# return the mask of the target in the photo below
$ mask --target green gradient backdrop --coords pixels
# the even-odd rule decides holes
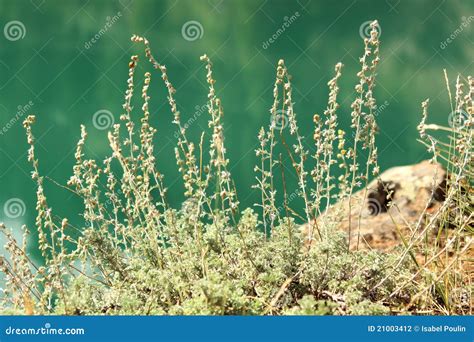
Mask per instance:
[[[30,179],[26,155],[27,146],[20,120],[11,126],[6,124],[17,115],[18,107],[33,103],[30,111],[39,117],[34,129],[37,136],[41,173],[63,184],[69,178],[74,161],[74,149],[79,136],[79,124],[85,124],[89,132],[87,154],[101,158],[109,152],[105,131],[94,128],[92,118],[97,111],[105,109],[113,113],[118,123],[126,84],[129,55],[142,52],[129,39],[132,33],[148,36],[157,58],[168,67],[169,77],[178,90],[176,97],[184,121],[197,116],[189,131],[195,139],[207,125],[207,114],[195,113],[206,101],[205,71],[198,58],[206,52],[213,60],[218,93],[222,99],[225,111],[226,142],[233,172],[243,204],[249,207],[256,199],[253,192],[256,134],[260,126],[268,125],[275,66],[279,58],[284,58],[294,78],[296,108],[303,134],[310,137],[312,113],[323,113],[327,100],[327,81],[332,77],[334,65],[340,61],[345,64],[341,84],[341,123],[348,126],[353,91],[363,46],[359,31],[360,25],[371,19],[378,19],[382,28],[382,56],[376,93],[379,104],[385,104],[379,115],[380,132],[378,142],[382,170],[395,165],[417,162],[426,157],[423,147],[416,142],[416,126],[420,118],[420,102],[429,96],[432,102],[431,121],[446,124],[449,111],[442,70],[446,68],[453,81],[457,73],[472,74],[474,53],[474,1],[352,1],[250,1],[205,0],[151,1],[125,0],[118,1],[0,0],[0,128],[6,128],[0,135],[0,208],[11,198],[18,198],[25,203],[24,214],[11,219],[0,209],[0,219],[17,228],[23,223],[34,224],[35,187]],[[154,74],[151,93],[152,122],[158,129],[158,162],[170,191],[170,201],[175,208],[180,206],[182,184],[178,179],[173,150],[175,142],[174,129],[161,80]],[[69,216],[72,223],[77,221],[82,202],[48,181],[45,190],[56,214]],[[183,38],[181,27],[190,20],[198,21],[203,27],[201,39],[190,41]],[[2,28],[15,19],[25,26],[24,37],[15,41],[7,40]],[[87,50],[84,45],[104,27],[108,19],[121,12],[118,20]],[[297,19],[268,47],[263,44],[297,11]],[[469,22],[450,44],[442,43],[461,26],[462,21]],[[142,62],[139,74],[144,72]]]

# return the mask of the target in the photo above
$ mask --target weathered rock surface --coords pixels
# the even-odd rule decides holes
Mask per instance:
[[[424,161],[418,164],[391,168],[381,174],[379,179],[372,181],[367,188],[353,194],[352,198],[333,205],[328,211],[328,213],[317,219],[318,225],[324,225],[326,219],[337,223],[339,228],[350,233],[350,245],[351,249],[373,248],[387,250],[401,243],[400,234],[408,236],[412,233],[414,229],[423,227],[424,220],[439,207],[444,198],[444,192],[446,173],[440,164]]]

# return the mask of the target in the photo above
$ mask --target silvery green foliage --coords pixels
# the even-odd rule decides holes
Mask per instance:
[[[178,225],[182,234],[182,243],[163,250],[165,265],[157,267],[152,260],[148,260],[141,255],[136,255],[129,259],[124,271],[125,277],[117,274],[110,285],[100,284],[86,277],[77,277],[68,285],[66,301],[59,298],[56,304],[55,313],[94,314],[176,314],[193,315],[197,314],[220,315],[299,314],[376,314],[389,313],[390,309],[383,303],[383,299],[390,294],[396,285],[410,276],[409,266],[403,265],[404,272],[396,272],[389,281],[376,289],[375,285],[392,272],[393,257],[377,252],[349,252],[343,236],[337,232],[328,233],[324,241],[308,250],[303,247],[302,236],[297,226],[292,222],[277,227],[268,239],[254,227],[258,224],[258,217],[251,209],[247,209],[238,224],[238,229],[208,226],[203,236],[202,245],[198,245],[189,233],[186,216],[178,214]],[[271,308],[269,306],[285,281],[295,277]],[[391,305],[403,304],[407,298],[399,295],[391,300]],[[289,226],[293,237],[292,244],[288,240]],[[404,293],[408,296],[411,289],[407,288]]]
[[[204,55],[208,92],[209,134],[203,132],[198,148],[187,136],[174,95],[176,91],[168,78],[166,67],[153,58],[148,40],[134,35],[131,41],[145,45],[145,55],[164,83],[174,123],[178,127],[176,153],[177,165],[182,176],[185,200],[178,210],[167,202],[167,189],[154,152],[154,135],[158,130],[151,126],[148,91],[152,73],[145,72],[141,95],[143,103],[140,114],[131,106],[138,56],[131,56],[121,123],[114,125],[108,135],[112,155],[101,162],[87,158],[84,148],[88,136],[85,127],[81,125],[81,137],[77,144],[73,174],[66,186],[84,201],[80,227],[72,225],[67,218],[58,218],[48,203],[35,149],[34,116],[28,116],[24,123],[29,147],[28,156],[37,190],[35,227],[43,263],[29,259],[27,240],[28,229],[24,229],[23,242],[19,243],[3,223],[0,230],[5,236],[8,256],[0,256],[0,271],[5,275],[6,285],[0,303],[1,313],[91,315],[96,314],[187,315],[374,314],[403,313],[426,309],[447,314],[469,312],[470,291],[462,286],[468,283],[462,269],[451,267],[437,256],[447,254],[448,250],[437,240],[433,246],[426,245],[428,233],[415,234],[409,244],[389,253],[374,251],[350,251],[346,235],[337,229],[338,223],[348,218],[336,215],[327,221],[321,216],[333,199],[347,199],[372,175],[378,174],[373,95],[379,47],[376,22],[372,22],[371,37],[364,40],[365,47],[356,98],[352,105],[352,127],[355,131],[353,148],[346,145],[346,132],[338,128],[338,82],[343,65],[336,65],[334,78],[330,81],[328,107],[323,116],[314,115],[315,128],[313,138],[316,150],[311,156],[299,131],[292,95],[291,78],[283,60],[278,62],[270,129],[260,129],[256,186],[262,198],[256,210],[241,208],[231,174],[224,141],[223,106],[216,90],[209,57]],[[427,124],[428,102],[423,103],[423,120],[419,127],[421,137],[436,157],[448,160],[450,177],[443,205],[423,231],[455,226],[450,243],[459,247],[453,254],[453,260],[463,260],[470,243],[463,243],[464,233],[472,224],[472,200],[466,200],[465,190],[472,180],[472,136],[474,81],[468,77],[469,92],[463,93],[463,84],[458,77],[456,89],[456,110],[466,121],[443,130],[453,132],[454,152],[442,150],[446,144],[426,133],[441,126]],[[281,162],[274,151],[278,143],[289,155],[298,183],[298,189],[287,189],[283,173],[281,184],[274,177]],[[365,164],[359,169],[358,144],[369,153]],[[291,203],[297,197],[304,203],[304,213],[296,213]],[[420,266],[414,254],[424,252],[425,264]],[[332,173],[336,163],[343,174],[338,179]],[[306,163],[310,156],[316,163],[310,172]],[[289,135],[282,137],[287,124]],[[277,203],[280,194],[284,203]]]

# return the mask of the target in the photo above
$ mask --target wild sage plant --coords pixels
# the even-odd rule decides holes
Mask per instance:
[[[28,159],[32,166],[32,177],[37,187],[37,217],[35,223],[42,260],[31,260],[27,246],[28,229],[24,226],[22,243],[16,241],[11,231],[2,224],[8,256],[0,256],[0,269],[5,276],[6,286],[0,305],[4,313],[45,314],[375,314],[407,312],[427,309],[439,313],[468,313],[464,303],[471,293],[462,290],[467,280],[458,274],[467,246],[461,240],[472,226],[472,125],[474,82],[468,77],[469,90],[465,95],[461,78],[457,80],[454,110],[469,114],[465,125],[446,128],[427,124],[428,102],[423,103],[423,120],[419,127],[422,139],[435,156],[446,160],[450,173],[444,204],[428,223],[418,229],[425,231],[437,226],[441,234],[451,225],[456,226],[446,245],[437,244],[423,267],[406,255],[424,244],[421,234],[410,240],[406,249],[388,254],[375,251],[349,251],[346,235],[335,228],[345,217],[336,217],[320,226],[318,218],[328,213],[333,200],[350,200],[357,189],[367,189],[369,177],[378,175],[374,88],[379,57],[378,22],[372,22],[371,38],[366,38],[351,116],[355,139],[349,147],[348,134],[338,126],[338,83],[342,73],[342,63],[336,64],[334,77],[330,80],[328,106],[322,115],[313,115],[315,152],[310,155],[298,126],[291,77],[283,59],[278,62],[270,112],[271,124],[258,132],[259,146],[256,153],[260,160],[256,167],[256,188],[261,194],[257,210],[240,208],[226,153],[222,102],[217,95],[210,57],[202,56],[208,85],[207,104],[210,132],[203,132],[198,143],[190,141],[175,99],[176,91],[168,77],[167,69],[153,56],[148,39],[134,35],[131,42],[144,45],[145,56],[164,84],[173,122],[177,127],[176,162],[182,177],[185,201],[179,211],[168,204],[166,178],[159,170],[160,160],[155,152],[153,140],[160,130],[151,125],[149,89],[153,75],[146,71],[141,86],[142,107],[139,111],[131,106],[135,93],[138,56],[131,56],[122,115],[107,135],[112,153],[100,162],[86,157],[87,131],[82,125],[76,150],[73,174],[65,187],[83,200],[83,222],[78,226],[56,216],[46,200],[44,181],[35,152],[34,115],[24,121],[29,146]],[[286,154],[297,177],[297,188],[293,193],[302,200],[305,212],[301,215],[289,204],[282,154],[277,155],[277,145]],[[449,142],[443,142],[428,134],[429,129],[440,129],[452,133]],[[368,157],[361,169],[359,149],[367,149]],[[441,259],[438,254],[451,252],[455,246],[454,259]],[[314,159],[314,168],[308,169],[308,158]],[[303,232],[299,223],[305,223],[310,229]],[[446,298],[439,302],[439,293]]]

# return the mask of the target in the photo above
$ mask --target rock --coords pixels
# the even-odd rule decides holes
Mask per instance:
[[[353,194],[349,206],[349,198],[330,207],[328,211],[316,220],[318,225],[322,227],[327,222],[337,222],[338,228],[350,233],[350,249],[374,248],[382,250],[387,250],[401,243],[400,234],[408,236],[417,228],[421,228],[425,219],[439,207],[444,198],[444,190],[446,183],[446,172],[440,164],[424,161],[418,164],[391,168],[381,174],[379,178],[371,182],[368,187]],[[308,224],[304,229],[308,233]]]

